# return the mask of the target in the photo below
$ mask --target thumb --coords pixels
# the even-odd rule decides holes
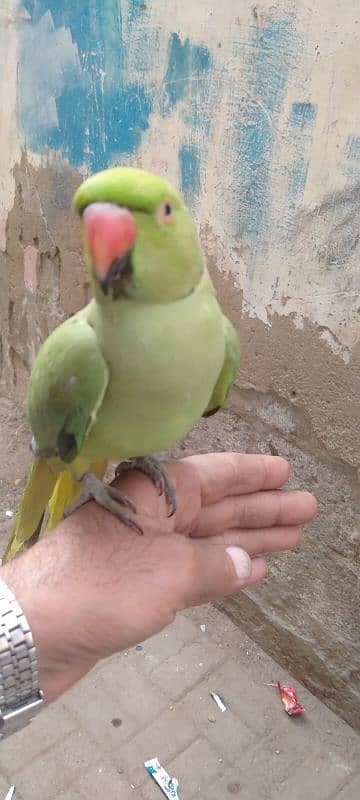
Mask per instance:
[[[265,559],[259,557],[251,559],[247,552],[240,547],[232,546],[225,547],[224,545],[209,541],[193,540],[196,570],[196,578],[189,587],[189,594],[192,596],[188,603],[196,605],[208,602],[238,592],[264,578],[268,572]]]

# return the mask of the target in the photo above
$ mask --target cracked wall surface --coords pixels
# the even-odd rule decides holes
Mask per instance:
[[[176,451],[230,447],[284,454],[292,461],[294,483],[319,494],[321,511],[298,553],[272,559],[270,579],[249,593],[226,603],[225,608],[248,632],[353,724],[358,726],[360,649],[358,632],[360,539],[359,514],[360,279],[359,268],[360,113],[357,102],[360,68],[360,14],[356,0],[331,7],[325,0],[286,0],[219,4],[128,0],[90,0],[86,5],[60,0],[5,0],[0,8],[0,45],[3,58],[0,86],[2,121],[0,128],[0,380],[3,463],[1,524],[5,532],[5,503],[15,504],[25,473],[28,431],[21,411],[27,380],[38,346],[53,328],[85,303],[90,295],[82,260],[79,223],[71,209],[72,193],[85,174],[112,164],[135,164],[162,173],[181,188],[193,212],[222,304],[238,329],[242,345],[242,365],[228,410],[198,427]]]

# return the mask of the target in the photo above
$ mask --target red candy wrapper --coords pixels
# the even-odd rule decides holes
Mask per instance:
[[[296,690],[291,687],[287,687],[283,686],[279,681],[277,684],[280,694],[283,705],[286,712],[289,716],[295,716],[299,715],[304,712],[304,707],[297,701]]]

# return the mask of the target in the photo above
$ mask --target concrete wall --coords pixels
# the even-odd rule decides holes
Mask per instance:
[[[227,603],[225,608],[264,646],[353,723],[359,718],[359,495],[360,427],[357,420],[360,389],[360,282],[359,275],[360,197],[360,9],[357,0],[329,4],[328,0],[224,1],[104,0],[3,0],[0,12],[0,50],[3,61],[0,77],[0,227],[1,395],[22,403],[27,377],[40,342],[56,324],[81,306],[88,297],[81,260],[79,226],[70,209],[71,194],[84,174],[112,164],[130,163],[161,172],[181,187],[195,215],[211,269],[224,305],[240,332],[243,352],[242,370],[228,411],[199,426],[184,446],[203,450],[228,446],[285,454],[293,460],[295,484],[311,488],[320,496],[321,512],[300,553],[275,559],[270,580],[247,595]],[[17,424],[6,405],[3,420],[7,434]],[[22,439],[18,446],[18,463],[24,463]]]

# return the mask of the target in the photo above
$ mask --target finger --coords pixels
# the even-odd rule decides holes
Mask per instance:
[[[251,557],[273,553],[292,549],[298,546],[302,537],[302,529],[297,525],[292,527],[288,527],[266,528],[258,530],[233,530],[227,531],[220,535],[211,538],[211,542],[221,544],[225,546],[238,546],[244,549]]]
[[[238,547],[218,545],[208,541],[192,541],[195,568],[192,577],[185,588],[184,605],[199,605],[232,594],[252,585],[266,576],[267,572],[266,561],[262,558],[251,559],[245,551]]]
[[[217,453],[205,455],[193,456],[184,460],[195,469],[200,481],[203,504],[213,504],[227,496],[242,494],[247,494],[258,491],[276,489],[280,487],[288,480],[290,468],[288,463],[283,458],[264,455],[257,455],[233,453]]]
[[[313,495],[307,492],[297,491],[283,491],[279,490],[261,492],[240,496],[228,497],[221,501],[210,506],[205,506],[201,511],[197,528],[193,535],[198,537],[203,536],[210,536],[231,528],[267,528],[275,526],[286,526],[301,525],[311,520],[315,515],[317,508],[317,502]]]

